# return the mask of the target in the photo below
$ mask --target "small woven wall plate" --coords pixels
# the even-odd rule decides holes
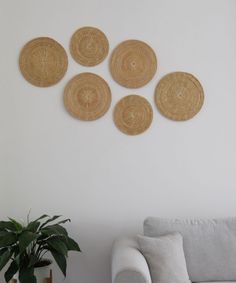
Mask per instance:
[[[66,53],[63,47],[57,42],[54,39],[46,37],[40,37],[32,40],[27,43],[23,48],[20,54],[19,61],[19,66],[22,74],[27,81],[36,86],[43,87],[47,87],[55,84],[61,80],[65,74],[67,70],[68,64],[68,58]]]
[[[149,102],[144,98],[138,95],[130,95],[123,98],[116,104],[114,112],[114,121],[117,127],[124,133],[130,135],[137,135],[142,133],[150,127],[153,117],[153,113],[152,108]]]
[[[105,80],[99,76],[95,74],[91,73],[82,73],[77,75],[70,80],[66,86],[64,92],[64,103],[65,107],[71,115],[81,120],[88,121],[95,120],[99,118],[105,114],[108,110],[110,106],[111,102],[111,92],[109,87]]]
[[[159,82],[155,90],[155,100],[157,107],[162,114],[168,118],[174,120],[178,121],[182,121],[190,119],[197,114],[200,110],[203,104],[204,100],[204,92],[202,87],[199,81],[191,74],[184,72],[173,72],[163,77]]]
[[[111,56],[110,63],[110,71],[114,80],[121,85],[128,88],[137,88],[141,87],[145,85],[152,79],[156,72],[157,66],[157,59],[155,53],[151,47],[144,42],[137,40],[128,40],[119,44],[114,50]]]
[[[102,62],[106,57],[108,53],[109,49],[109,43],[104,33],[100,30],[96,28],[92,27],[84,27],[77,30],[73,35],[71,39],[70,46],[70,50],[71,54],[75,61],[82,65],[87,66],[94,66]]]

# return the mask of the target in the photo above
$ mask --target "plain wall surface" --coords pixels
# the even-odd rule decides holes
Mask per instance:
[[[122,0],[118,1],[106,0],[0,0],[0,186],[1,190],[0,205],[0,216],[2,220],[9,216],[24,220],[31,207],[32,218],[44,213],[65,215],[73,220],[67,227],[73,237],[77,240],[83,250],[82,254],[71,253],[68,262],[68,275],[65,281],[55,266],[54,271],[55,283],[110,283],[110,255],[112,242],[117,236],[142,233],[142,221],[146,216],[179,217],[220,217],[236,215],[236,150],[236,6],[236,0],[146,0]],[[161,77],[172,71],[186,71],[195,75],[201,82],[205,92],[204,106],[197,116],[187,122],[176,122],[168,120],[159,113],[154,103],[154,89]],[[36,88],[23,79],[18,67],[19,52],[26,42],[38,36],[49,36],[61,43],[68,53],[69,67],[65,76],[57,85],[47,88]],[[112,51],[117,44],[126,39],[140,39],[150,44],[158,56],[158,70],[152,81],[143,88],[133,90],[122,87],[112,80],[108,67],[108,60]],[[70,78],[83,71],[90,71],[100,75],[109,83],[112,93],[112,106],[102,119],[91,122],[82,122],[71,117],[63,107],[63,89]],[[113,108],[120,99],[129,94],[137,94],[145,96],[153,107],[154,116],[152,126],[144,133],[137,136],[126,136],[115,127],[112,118]],[[109,56],[104,62],[93,68],[82,67],[73,60],[69,53],[69,40],[74,31],[83,26],[97,26],[107,35],[110,45]]]

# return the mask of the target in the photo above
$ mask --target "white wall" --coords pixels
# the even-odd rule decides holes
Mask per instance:
[[[1,219],[8,216],[24,218],[30,207],[34,217],[42,213],[61,214],[72,219],[72,224],[67,226],[71,233],[79,242],[83,250],[83,255],[71,254],[68,269],[68,276],[66,281],[55,268],[56,283],[110,283],[110,251],[113,240],[116,236],[141,232],[143,219],[149,215],[172,217],[219,217],[236,215],[236,150],[236,81],[235,77],[236,51],[236,0],[145,0],[49,0],[0,0],[0,157]],[[143,40],[150,44],[156,52],[159,60],[158,71],[154,79],[146,86],[135,91],[123,88],[113,81],[108,71],[108,60],[96,67],[90,69],[80,66],[69,57],[69,69],[63,80],[55,86],[44,89],[32,86],[22,78],[17,63],[20,49],[30,39],[40,36],[50,36],[59,41],[69,53],[69,41],[73,31],[85,25],[97,26],[105,32],[110,42],[110,52],[122,40],[133,38]],[[191,72],[199,78],[205,90],[205,102],[201,111],[194,119],[184,122],[173,122],[161,116],[155,107],[153,91],[158,81],[165,73],[178,70]],[[68,80],[75,74],[88,70],[100,74],[109,82],[112,92],[112,105],[105,117],[93,122],[82,122],[73,118],[65,111],[62,101],[63,89]],[[154,110],[154,120],[149,130],[143,134],[135,137],[125,135],[118,131],[112,120],[112,109],[120,98],[132,93],[143,95],[151,102]]]

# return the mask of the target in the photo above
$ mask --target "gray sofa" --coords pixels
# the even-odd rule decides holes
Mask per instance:
[[[236,282],[236,218],[216,219],[192,219],[188,220],[172,219],[166,219],[149,217],[144,222],[144,236],[153,237],[157,237],[178,231],[183,237],[183,246],[189,278],[192,282],[212,282],[216,283]],[[136,235],[131,238],[124,238],[116,240],[113,247],[112,256],[112,283],[153,283],[147,262],[140,250]]]

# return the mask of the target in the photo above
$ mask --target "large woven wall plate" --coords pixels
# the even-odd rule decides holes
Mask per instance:
[[[145,85],[152,79],[156,72],[157,66],[157,59],[155,53],[151,47],[144,42],[137,40],[128,40],[119,44],[114,50],[111,57],[110,62],[110,71],[114,80],[121,85],[128,88],[137,88],[141,87]]]
[[[81,73],[70,80],[66,86],[64,92],[64,104],[69,113],[73,116],[81,120],[88,121],[96,120],[105,114],[108,110],[110,106],[111,102],[111,92],[109,87],[105,80],[99,76],[95,74],[91,73]]]
[[[75,61],[82,65],[87,66],[94,66],[102,62],[106,57],[108,53],[109,49],[109,43],[104,33],[100,30],[96,28],[92,27],[84,27],[77,30],[72,36],[70,44],[70,48],[71,54]]]
[[[138,95],[130,95],[123,98],[119,101],[115,107],[114,114],[114,121],[117,127],[124,133],[130,135],[137,135],[142,133],[150,127],[153,117],[153,113],[152,108],[149,102],[144,98]]]
[[[190,119],[196,115],[200,110],[203,104],[204,100],[204,92],[202,87],[199,81],[191,74],[184,72],[173,72],[163,77],[157,85],[155,92],[155,100],[157,107],[162,114],[168,118],[174,120],[178,121],[182,121]]]
[[[68,64],[68,58],[66,53],[63,47],[57,42],[54,39],[46,37],[40,37],[32,40],[27,43],[23,48],[20,54],[19,62],[19,66],[23,76],[27,81],[36,86],[43,87],[47,87],[55,84],[61,80],[65,74],[67,70]]]

